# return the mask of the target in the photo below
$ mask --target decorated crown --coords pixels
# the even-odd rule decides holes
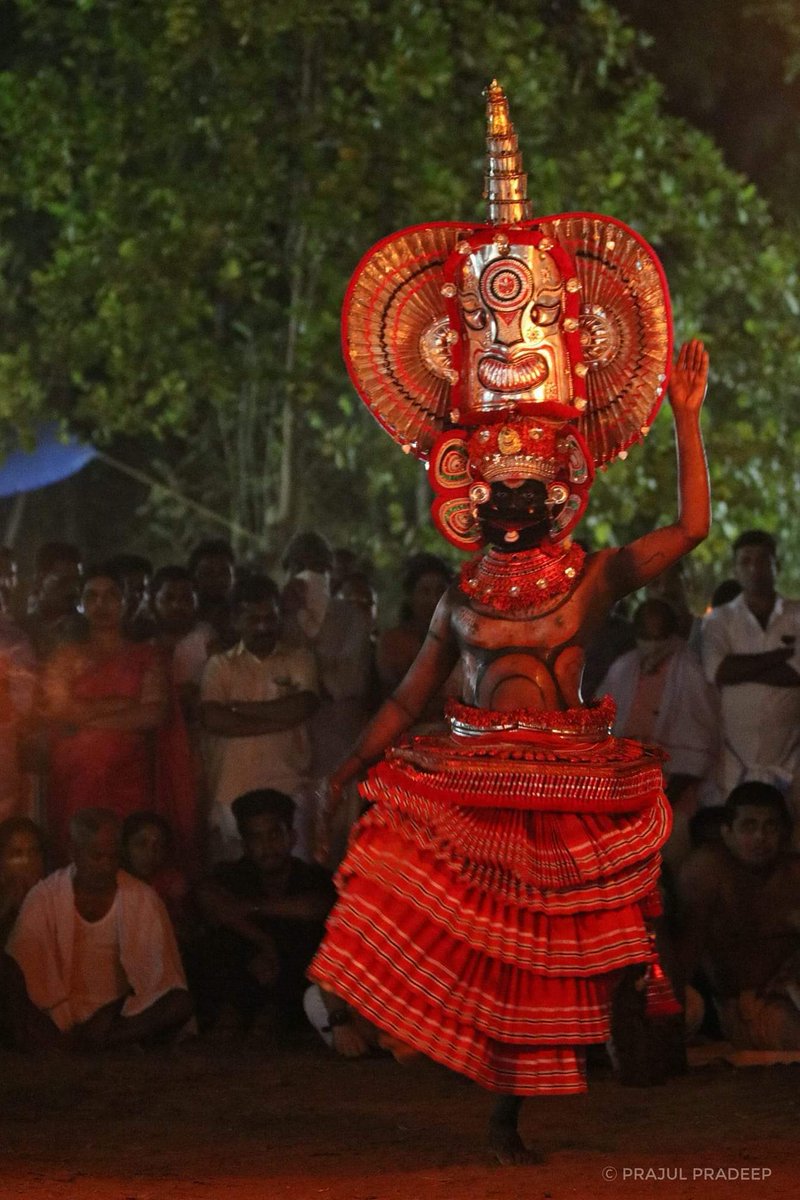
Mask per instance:
[[[431,476],[434,489],[452,511],[456,490],[448,485],[442,446],[464,442],[458,453],[465,462],[476,452],[469,474],[476,479],[478,458],[496,479],[511,465],[519,468],[519,477],[548,478],[545,455],[527,447],[510,463],[497,444],[498,458],[487,457],[469,435],[477,428],[513,427],[525,441],[523,418],[531,429],[570,422],[585,457],[585,469],[608,463],[646,434],[664,395],[671,356],[671,321],[667,284],[655,253],[636,232],[614,218],[588,213],[568,213],[532,219],[519,146],[502,89],[494,81],[487,91],[487,153],[483,192],[489,208],[489,224],[441,223],[413,226],[383,239],[363,257],[348,288],[343,313],[343,347],[348,368],[360,396],[374,416],[404,450],[438,466]],[[459,531],[452,530],[438,505],[440,529],[457,545],[475,545],[480,537],[474,523],[465,543],[466,516]]]
[[[544,482],[555,480],[560,465],[556,453],[557,433],[554,425],[513,418],[506,423],[483,427],[471,436],[467,443],[468,460],[475,475],[489,483],[499,480],[516,479],[537,479]]]

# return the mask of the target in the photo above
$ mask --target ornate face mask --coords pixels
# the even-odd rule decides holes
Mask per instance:
[[[450,357],[440,365],[455,368],[458,377],[452,395],[462,425],[513,413],[571,418],[586,406],[584,388],[575,384],[583,377],[579,335],[579,282],[569,257],[542,233],[517,231],[502,234],[479,232],[459,241],[444,267],[448,328],[444,341]]]
[[[447,539],[466,550],[481,544],[473,489],[495,480],[541,479],[550,489],[550,538],[566,538],[585,507],[594,466],[608,463],[645,435],[663,397],[671,354],[671,320],[666,282],[654,253],[635,232],[613,218],[579,213],[532,219],[521,158],[503,90],[494,82],[488,90],[485,192],[489,207],[489,225],[442,223],[412,227],[383,240],[364,257],[350,284],[343,313],[345,355],[354,384],[373,414],[401,447],[428,462],[435,494],[433,517]]]

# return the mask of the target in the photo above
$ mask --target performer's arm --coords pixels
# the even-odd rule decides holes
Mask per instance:
[[[458,649],[450,627],[451,600],[449,591],[442,598],[437,607],[423,645],[411,667],[392,695],[386,700],[362,734],[350,756],[343,762],[330,781],[331,792],[335,803],[344,785],[363,771],[366,766],[379,759],[386,748],[417,720],[428,702],[444,684],[458,659]]]
[[[707,388],[708,356],[701,341],[692,340],[681,347],[669,386],[669,397],[675,421],[678,464],[679,516],[675,523],[647,534],[608,556],[606,578],[613,597],[617,599],[641,587],[659,574],[702,541],[707,535],[710,523],[710,499],[707,467],[700,425],[700,412]]]

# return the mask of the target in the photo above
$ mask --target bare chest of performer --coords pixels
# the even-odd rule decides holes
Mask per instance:
[[[556,711],[580,705],[580,682],[586,645],[603,623],[611,598],[603,581],[603,554],[587,557],[583,571],[569,590],[533,610],[500,614],[453,588],[446,613],[441,614],[458,649],[463,675],[463,702],[482,708],[503,711],[524,708],[539,711]]]

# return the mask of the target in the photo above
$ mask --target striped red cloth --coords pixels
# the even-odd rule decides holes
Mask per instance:
[[[564,794],[562,811],[519,806],[519,790],[508,797],[512,807],[451,802],[452,774],[462,769],[457,738],[438,738],[441,768],[436,769],[433,737],[423,740],[429,768],[423,772],[413,746],[394,752],[367,777],[362,794],[374,804],[358,825],[337,878],[341,894],[310,974],[389,1034],[488,1088],[522,1095],[571,1093],[585,1090],[585,1046],[608,1038],[610,995],[623,967],[652,960],[653,951],[644,916],[652,914],[659,870],[658,851],[670,831],[669,808],[652,778],[653,759],[639,751],[642,786],[626,811],[608,811],[601,799],[600,811],[571,811],[571,796]],[[558,757],[548,742],[548,760],[534,764],[534,771],[564,780],[575,747]],[[596,758],[601,772],[614,757],[614,738]],[[483,767],[470,749],[469,770],[479,774]],[[633,763],[626,750],[626,772]]]

